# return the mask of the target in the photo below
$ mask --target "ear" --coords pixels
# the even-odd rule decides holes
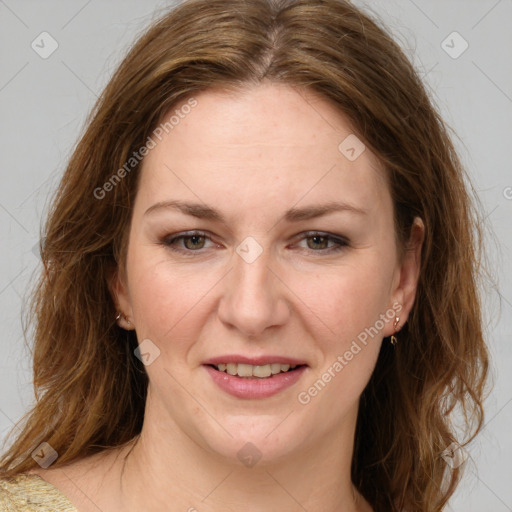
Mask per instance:
[[[109,272],[108,281],[108,286],[117,312],[118,318],[115,319],[119,326],[126,330],[130,330],[134,329],[133,320],[133,313],[131,305],[131,301],[129,296],[125,271],[117,265]]]
[[[397,326],[394,326],[394,322],[388,322],[384,331],[384,336],[390,336],[399,330],[406,322],[414,303],[420,271],[421,261],[421,251],[424,239],[425,229],[423,221],[418,217],[416,217],[411,228],[409,240],[405,249],[405,252],[397,267],[393,282],[391,293],[392,307],[396,312],[396,316],[399,320]]]

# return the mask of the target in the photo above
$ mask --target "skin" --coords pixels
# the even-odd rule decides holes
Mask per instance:
[[[140,436],[124,448],[108,451],[59,469],[37,472],[65,492],[80,510],[193,510],[209,512],[234,510],[363,511],[372,510],[350,483],[350,468],[359,398],[373,372],[383,337],[394,333],[393,318],[372,338],[306,405],[296,397],[327,372],[363,330],[375,325],[378,317],[399,304],[400,326],[407,320],[416,293],[423,228],[418,219],[411,233],[411,249],[400,259],[395,240],[392,202],[384,171],[368,148],[354,161],[348,160],[337,147],[352,131],[346,119],[321,97],[287,86],[265,83],[235,93],[210,89],[195,96],[199,104],[145,157],[134,207],[125,266],[112,276],[111,287],[114,300],[125,318],[119,320],[123,327],[136,330],[139,341],[150,339],[161,353],[146,369],[150,380],[144,426]],[[240,399],[226,394],[216,386],[202,364],[207,358],[228,354],[291,356],[306,361],[308,367],[297,383],[269,399]],[[346,210],[296,222],[280,220],[287,210],[325,204],[331,201],[349,203],[365,213]],[[154,205],[172,199],[206,204],[222,212],[225,221],[195,218],[168,207],[146,211]],[[248,235],[256,239],[262,250],[260,257],[248,264],[235,250]],[[252,469],[241,464],[236,453],[250,441],[262,455]],[[306,236],[307,231],[317,231],[348,240],[338,252],[324,249],[337,244]],[[172,249],[164,241],[193,229],[205,232],[212,239],[177,240]]]

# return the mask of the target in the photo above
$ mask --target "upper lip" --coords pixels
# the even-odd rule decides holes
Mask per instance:
[[[294,365],[307,365],[307,363],[303,360],[286,356],[276,355],[265,355],[254,357],[250,357],[242,355],[231,354],[209,358],[202,363],[205,365],[216,365],[224,363],[238,363],[247,364],[255,366],[260,366],[274,363]]]

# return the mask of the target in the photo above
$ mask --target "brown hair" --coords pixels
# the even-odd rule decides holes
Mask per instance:
[[[164,114],[175,104],[211,87],[234,88],[260,83],[264,79],[314,91],[329,101],[349,119],[357,134],[385,165],[394,204],[398,244],[404,250],[413,219],[418,215],[426,225],[416,302],[396,348],[384,343],[373,375],[361,398],[352,468],[353,482],[376,511],[440,511],[460,480],[460,468],[451,469],[441,454],[456,438],[449,414],[456,406],[465,412],[467,440],[472,439],[484,423],[482,406],[489,361],[482,335],[480,301],[477,291],[481,246],[480,223],[465,181],[465,175],[445,127],[414,70],[398,46],[377,23],[343,0],[188,0],[154,23],[131,49],[99,99],[59,186],[46,224],[42,249],[43,271],[35,291],[31,310],[35,340],[33,359],[36,406],[26,415],[24,427],[0,463],[0,476],[12,476],[36,467],[30,453],[45,440],[59,453],[55,466],[128,442],[141,431],[148,379],[142,364],[132,353],[137,344],[135,333],[122,330],[114,321],[116,314],[108,283],[112,270],[123,264],[127,228],[137,187],[137,165],[98,199],[96,193],[145,143]]]

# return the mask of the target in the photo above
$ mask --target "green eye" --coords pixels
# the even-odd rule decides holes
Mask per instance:
[[[308,248],[313,249],[327,249],[329,241],[328,237],[315,235],[316,236],[308,237],[307,239],[308,243],[307,241]]]
[[[302,240],[306,240],[307,249],[317,252],[325,252],[323,253],[333,252],[341,250],[349,244],[345,239],[325,233],[314,232],[310,232],[305,234]]]
[[[180,238],[183,240],[184,245],[187,249],[194,250],[203,248],[205,244],[205,237],[201,235],[193,235],[191,236],[184,236]]]
[[[163,240],[163,244],[173,250],[181,252],[191,252],[198,251],[205,248],[206,242],[212,239],[205,233],[201,232],[191,232],[189,233],[181,234],[177,236],[168,238]]]
[[[303,233],[297,245],[299,248],[313,252],[325,254],[342,250],[344,247],[348,246],[348,241],[343,238],[326,233],[318,232]],[[163,240],[163,244],[174,251],[184,253],[191,253],[200,251],[208,248],[207,241],[215,245],[210,236],[203,232],[189,232],[170,237]],[[306,246],[300,246],[304,241],[306,241]]]

